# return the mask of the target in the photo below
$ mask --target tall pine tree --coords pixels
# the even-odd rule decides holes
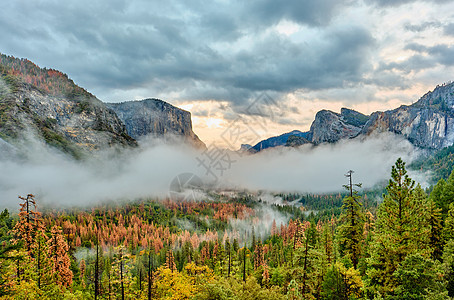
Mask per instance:
[[[367,272],[369,278],[370,292],[374,293],[378,291],[383,295],[393,295],[398,283],[394,273],[399,265],[409,254],[417,252],[428,253],[428,234],[427,217],[423,203],[427,200],[424,192],[418,185],[415,189],[415,182],[409,177],[405,168],[405,163],[399,158],[392,168],[391,175],[384,200],[379,207],[377,216],[375,233],[371,247],[371,256],[368,260],[369,264],[369,268]]]
[[[363,238],[364,214],[362,210],[361,204],[359,201],[360,197],[354,187],[361,187],[361,184],[352,184],[352,175],[353,171],[350,170],[346,175],[349,180],[349,184],[344,186],[350,194],[343,199],[342,213],[340,219],[342,223],[339,227],[339,249],[341,256],[344,256],[350,259],[355,269],[357,268],[359,260],[361,256],[361,249]]]

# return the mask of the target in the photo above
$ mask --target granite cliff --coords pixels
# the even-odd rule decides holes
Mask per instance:
[[[84,89],[76,85],[67,75],[52,69],[41,68],[26,59],[20,59],[0,54],[0,138],[11,146],[18,141],[33,136],[62,151],[71,155],[76,158],[101,150],[117,147],[134,147],[138,145],[136,140],[148,135],[155,136],[163,136],[171,134],[186,141],[198,147],[206,147],[192,130],[191,114],[160,100],[151,99],[113,104],[106,104]]]
[[[62,73],[54,70],[41,69],[27,60],[19,60],[2,55],[0,62],[0,137],[7,141],[13,142],[15,139],[32,135],[42,138],[46,143],[74,156],[79,157],[94,150],[105,149],[114,146],[133,146],[137,145],[136,141],[127,134],[125,126],[115,113],[94,96],[76,85]]]
[[[375,132],[379,132],[390,131],[404,136],[412,143],[416,146],[423,148],[434,149],[440,149],[454,144],[454,82],[436,87],[433,92],[428,92],[415,103],[409,106],[405,105],[393,110],[373,113],[368,121],[362,129],[361,134],[369,135]]]
[[[136,140],[138,140],[146,136],[172,136],[183,137],[183,140],[197,147],[202,148],[206,147],[205,145],[192,130],[192,124],[190,112],[181,109],[159,99],[146,99],[139,101],[130,101],[118,103],[106,103],[107,107],[111,108],[125,124],[127,133]]]
[[[347,108],[342,108],[340,113],[333,112],[328,110],[322,110],[317,113],[309,131],[305,132],[300,132],[299,136],[287,135],[285,143],[277,137],[272,137],[257,144],[253,148],[259,151],[266,148],[258,146],[269,140],[277,140],[282,141],[268,147],[283,146],[297,146],[308,143],[316,144],[327,143],[333,143],[343,139],[354,138],[358,136],[365,136],[382,132],[392,132],[403,136],[416,146],[421,148],[438,150],[454,144],[454,83],[448,83],[436,87],[433,91],[427,93],[416,102],[410,106],[403,105],[398,108],[382,112],[375,112],[368,116]]]

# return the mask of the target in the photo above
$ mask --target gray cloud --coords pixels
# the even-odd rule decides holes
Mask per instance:
[[[445,35],[454,36],[454,23],[450,23],[450,24],[445,25],[443,29],[444,29],[444,33]]]
[[[380,51],[393,41],[392,37],[381,39],[380,24],[375,24],[373,19],[387,12],[374,6],[384,7],[409,3],[413,1],[366,0],[366,8],[372,12],[371,23],[365,22],[364,4],[354,0],[262,1],[190,1],[172,0],[163,2],[114,0],[93,1],[82,0],[69,4],[63,1],[35,1],[17,0],[4,3],[0,12],[0,51],[19,57],[26,57],[43,67],[55,68],[67,73],[75,82],[106,101],[122,101],[142,97],[156,97],[173,102],[196,100],[227,100],[236,113],[264,91],[273,95],[276,101],[282,102],[286,94],[298,91],[325,93],[324,99],[332,95],[330,91],[344,89],[361,91],[365,84],[381,88],[409,87],[412,70],[427,70],[433,61],[451,66],[450,47],[433,49],[428,58],[418,54],[404,62],[381,63]],[[428,28],[446,24],[447,20],[429,21],[396,27],[396,34],[405,29],[414,36]],[[282,34],[276,27],[286,25],[298,27],[297,33]],[[445,35],[452,31],[448,25],[444,27]],[[350,18],[357,9],[360,18]],[[362,97],[357,95],[349,102],[355,102]],[[446,3],[435,0],[431,3]]]
[[[288,92],[300,88],[318,89],[324,87],[341,86],[345,80],[358,81],[362,76],[363,66],[367,60],[367,48],[373,44],[371,36],[367,29],[357,26],[349,28],[328,28],[332,18],[351,1],[324,0],[320,1],[291,1],[283,3],[272,1],[253,1],[243,5],[236,3],[218,3],[169,1],[158,5],[147,1],[96,1],[79,1],[71,4],[56,2],[32,2],[21,0],[7,3],[0,13],[2,29],[1,51],[28,58],[43,66],[56,68],[69,73],[77,82],[96,94],[109,95],[109,89],[131,89],[143,87],[158,94],[177,90],[185,98],[210,99],[225,99],[235,102],[242,102],[250,98],[253,92],[265,90]],[[321,38],[298,43],[293,42],[287,38],[264,31],[283,20],[313,27],[322,26]],[[243,37],[248,39],[244,50],[222,50],[223,43],[239,42]],[[250,39],[252,34],[263,37]],[[102,99],[113,101],[126,99]]]
[[[366,3],[369,3],[374,4],[378,6],[385,7],[394,7],[399,6],[405,4],[419,2],[426,2],[438,4],[448,3],[451,1],[449,0],[365,0]]]
[[[436,63],[446,66],[450,66],[454,65],[454,46],[449,45],[445,44],[439,44],[432,46],[427,46],[416,43],[408,44],[406,48],[414,51],[420,53],[411,57],[406,63],[407,64],[413,66],[424,66],[428,67],[432,66]],[[428,59],[421,54],[429,54]]]
[[[288,19],[297,23],[315,26],[321,26],[329,24],[334,15],[338,13],[340,8],[353,2],[350,0],[309,0],[305,1],[293,0],[282,2],[270,0],[261,1],[257,0],[253,1],[248,1],[248,9],[249,15],[259,23],[276,23],[283,19]]]
[[[428,29],[433,28],[438,28],[442,26],[442,24],[441,22],[433,21],[427,21],[429,22],[425,22],[418,24],[411,24],[409,23],[404,26],[406,30],[412,31],[413,32],[422,32]]]

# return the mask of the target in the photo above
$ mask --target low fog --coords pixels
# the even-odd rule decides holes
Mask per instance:
[[[382,134],[361,140],[355,139],[315,147],[308,145],[297,148],[282,148],[266,150],[254,155],[239,155],[233,152],[227,152],[231,160],[231,165],[224,164],[222,172],[215,167],[210,170],[217,176],[217,180],[200,164],[200,160],[205,160],[206,154],[183,145],[169,145],[156,140],[141,143],[140,148],[121,152],[115,151],[100,153],[93,158],[82,161],[77,161],[33,139],[13,148],[0,140],[1,151],[0,164],[0,207],[17,208],[17,195],[35,194],[40,203],[65,206],[78,206],[91,205],[103,201],[130,200],[147,197],[154,198],[164,198],[169,196],[170,183],[180,174],[185,173],[194,174],[210,187],[228,190],[241,190],[279,192],[327,193],[341,190],[346,181],[344,175],[349,169],[354,170],[354,181],[363,183],[364,188],[371,187],[389,178],[391,166],[399,156],[408,163],[418,155],[418,151],[406,140],[393,134]],[[199,192],[197,197],[203,198],[204,193]],[[415,179],[424,180],[419,174]]]

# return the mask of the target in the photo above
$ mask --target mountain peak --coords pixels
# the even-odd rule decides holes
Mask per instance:
[[[410,106],[414,107],[428,107],[444,111],[448,111],[454,109],[454,82],[448,82],[441,85],[437,85],[433,91],[429,91],[424,95],[415,103]]]

